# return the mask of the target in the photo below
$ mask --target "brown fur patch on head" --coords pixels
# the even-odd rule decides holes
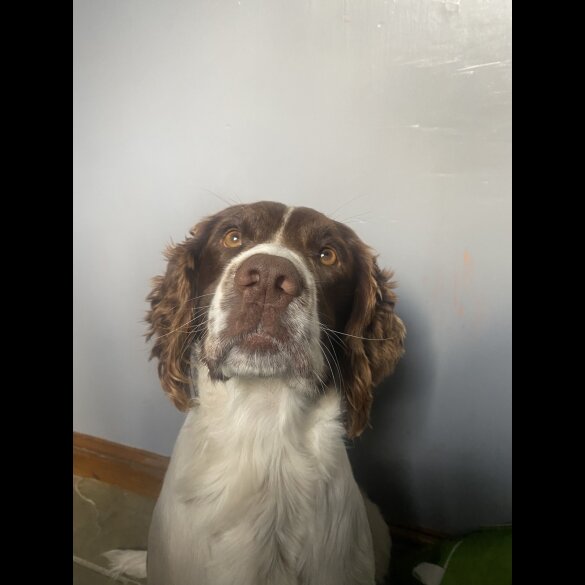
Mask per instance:
[[[359,242],[355,245],[358,261],[358,276],[353,308],[344,332],[350,336],[345,339],[346,352],[345,367],[347,418],[347,429],[349,438],[359,436],[367,425],[373,398],[373,388],[392,372],[404,352],[405,325],[393,310],[397,299],[393,289],[392,272],[380,269],[372,252],[365,244]]]

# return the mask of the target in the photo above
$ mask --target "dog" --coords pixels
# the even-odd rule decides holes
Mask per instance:
[[[379,268],[373,251],[348,227],[306,207],[288,207],[274,201],[232,206],[198,223],[185,241],[166,249],[167,273],[154,279],[147,319],[162,388],[176,407],[188,414],[177,439],[151,523],[147,553],[114,550],[108,555],[114,571],[143,576],[145,564],[149,585],[367,585],[383,582],[390,559],[390,533],[378,509],[358,488],[346,453],[345,440],[359,436],[367,426],[375,386],[393,371],[404,350],[405,326],[395,312],[396,296],[391,272]]]

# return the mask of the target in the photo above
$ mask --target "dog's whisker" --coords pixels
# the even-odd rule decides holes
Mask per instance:
[[[355,201],[366,196],[366,193],[362,193],[351,198],[340,205],[332,212],[325,215],[327,215],[332,219],[334,219],[335,214],[346,206]]]
[[[332,379],[333,383],[337,386],[335,379],[335,373],[333,370],[331,363],[328,358],[326,352],[325,354],[325,350],[322,355],[327,363]],[[326,350],[327,349],[324,344],[320,339],[319,343],[322,348]]]
[[[232,206],[240,203],[242,203],[235,200],[229,200],[216,192],[207,188],[201,188],[205,191],[206,191],[224,203],[231,207]]]
[[[188,321],[182,324],[170,331],[157,337],[153,338],[156,342],[157,341],[170,335],[177,332],[184,332],[182,328],[186,327],[195,321],[199,318],[200,318],[201,314],[195,316]]]
[[[318,382],[320,385],[320,391],[323,392],[325,391],[326,387],[326,385],[324,381],[319,374],[315,369],[312,369],[312,373],[316,378]]]
[[[212,296],[216,293],[208,293],[204,294],[189,298],[175,305],[170,307],[171,310],[174,310],[187,304],[191,303],[204,297]],[[211,306],[211,304],[206,306]]]
[[[331,356],[339,374],[339,379],[340,377],[342,388],[344,383],[343,376],[341,370],[341,365],[339,362],[339,358],[336,353],[332,343],[329,347],[325,343],[325,347],[329,353],[330,352]],[[327,336],[327,340],[331,341],[331,337]]]
[[[388,341],[396,339],[396,334],[390,337],[382,338],[370,338],[358,336],[351,334],[349,334],[331,329],[324,326],[327,331],[352,338],[359,339],[367,341]]]
[[[343,223],[347,223],[357,219],[358,220],[362,218],[371,218],[372,216],[372,212],[370,211],[364,211],[359,213],[346,217],[348,218],[337,220]]]
[[[336,367],[338,375],[339,383],[339,389],[344,391],[345,385],[340,365],[335,354],[332,350],[328,348],[326,344],[320,340],[322,347],[329,355],[331,359]],[[332,371],[332,375],[334,379],[334,377]]]
[[[318,324],[321,330],[327,337],[333,341],[335,341],[340,349],[343,349],[347,347],[344,340],[337,335],[335,331],[331,330],[325,326],[321,323]]]

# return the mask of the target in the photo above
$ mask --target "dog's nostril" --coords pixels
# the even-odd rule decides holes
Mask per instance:
[[[260,281],[260,275],[258,271],[256,270],[250,270],[248,274],[248,278],[249,284],[254,284]]]
[[[294,278],[289,277],[285,275],[281,275],[276,278],[275,283],[275,288],[279,289],[289,295],[294,296],[298,296],[299,292],[299,285],[298,281]]]
[[[252,268],[252,269],[246,271],[238,272],[236,276],[236,280],[238,285],[246,287],[253,286],[260,281],[260,275],[258,270]]]

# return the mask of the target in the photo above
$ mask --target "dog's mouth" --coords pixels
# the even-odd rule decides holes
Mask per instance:
[[[224,379],[240,376],[272,377],[277,376],[310,377],[313,370],[310,356],[302,345],[292,340],[282,340],[264,331],[260,330],[238,335],[230,338],[225,337],[216,345],[204,347],[201,356],[213,379]]]
[[[254,357],[255,361],[259,364],[265,361],[272,362],[272,358],[277,355],[287,353],[291,345],[291,341],[288,336],[269,331],[260,326],[250,331],[244,332],[240,332],[231,336],[223,337],[223,343],[220,343],[220,361],[223,362],[230,359],[230,357],[236,354],[242,357],[249,356]]]
[[[235,345],[243,349],[261,353],[264,352],[269,353],[279,351],[279,342],[274,336],[264,331],[255,331],[245,335],[244,335],[240,342]]]

